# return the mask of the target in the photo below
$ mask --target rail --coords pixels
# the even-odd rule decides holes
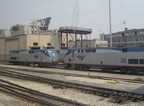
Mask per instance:
[[[39,103],[50,106],[68,105],[86,106],[88,106],[88,105],[74,101],[70,100],[55,96],[47,94],[37,91],[24,87],[18,85],[4,80],[0,79],[0,89],[1,91],[9,93],[14,95],[19,96],[26,99]]]
[[[106,97],[111,97],[113,98],[113,102],[116,103],[122,103],[129,100],[133,101],[137,101],[144,100],[144,94],[137,93],[128,91],[124,91],[120,90],[112,89],[100,87],[87,85],[75,83],[69,82],[65,82],[65,87],[63,85],[63,81],[47,78],[45,78],[37,76],[30,75],[17,72],[11,71],[0,70],[0,75],[12,77],[16,78],[29,80],[34,81],[50,84],[53,86],[57,86],[57,87],[65,89],[63,88],[72,88],[80,90],[86,93],[88,93],[101,96]]]

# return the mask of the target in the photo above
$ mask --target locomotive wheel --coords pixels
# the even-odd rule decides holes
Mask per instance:
[[[79,68],[80,66],[76,64],[75,65],[75,70],[79,70]]]
[[[39,63],[38,65],[39,67],[43,67],[44,66],[43,63]]]
[[[91,67],[87,66],[86,65],[85,70],[90,70],[90,68]]]
[[[13,62],[13,65],[16,65],[16,62]]]
[[[91,67],[87,66],[83,65],[82,68],[82,70],[88,71],[90,68]]]
[[[137,68],[129,68],[130,74],[138,74],[139,73],[139,69]]]

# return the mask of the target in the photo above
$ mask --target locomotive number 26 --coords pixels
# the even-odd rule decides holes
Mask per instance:
[[[121,63],[126,63],[126,58],[121,58]]]

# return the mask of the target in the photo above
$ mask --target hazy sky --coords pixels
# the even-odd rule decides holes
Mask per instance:
[[[91,38],[99,38],[99,34],[102,33],[109,33],[109,6],[108,1],[110,0],[0,0],[0,29],[10,29],[13,25],[17,24],[28,25],[34,20],[41,19],[48,17],[52,17],[49,29],[59,29],[59,27],[66,26],[72,26],[70,25],[87,28],[92,28],[92,31]],[[138,28],[136,29],[144,28],[144,0],[111,0],[112,31],[113,32],[123,31],[125,27],[130,28],[128,29],[133,29]],[[122,23],[125,22],[126,24]],[[79,1],[78,3],[76,2]]]

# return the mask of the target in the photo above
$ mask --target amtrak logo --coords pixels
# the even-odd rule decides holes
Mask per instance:
[[[87,56],[85,55],[80,55],[76,56],[78,59],[82,60]]]
[[[33,57],[37,59],[38,59],[39,55],[37,54],[36,53]]]

